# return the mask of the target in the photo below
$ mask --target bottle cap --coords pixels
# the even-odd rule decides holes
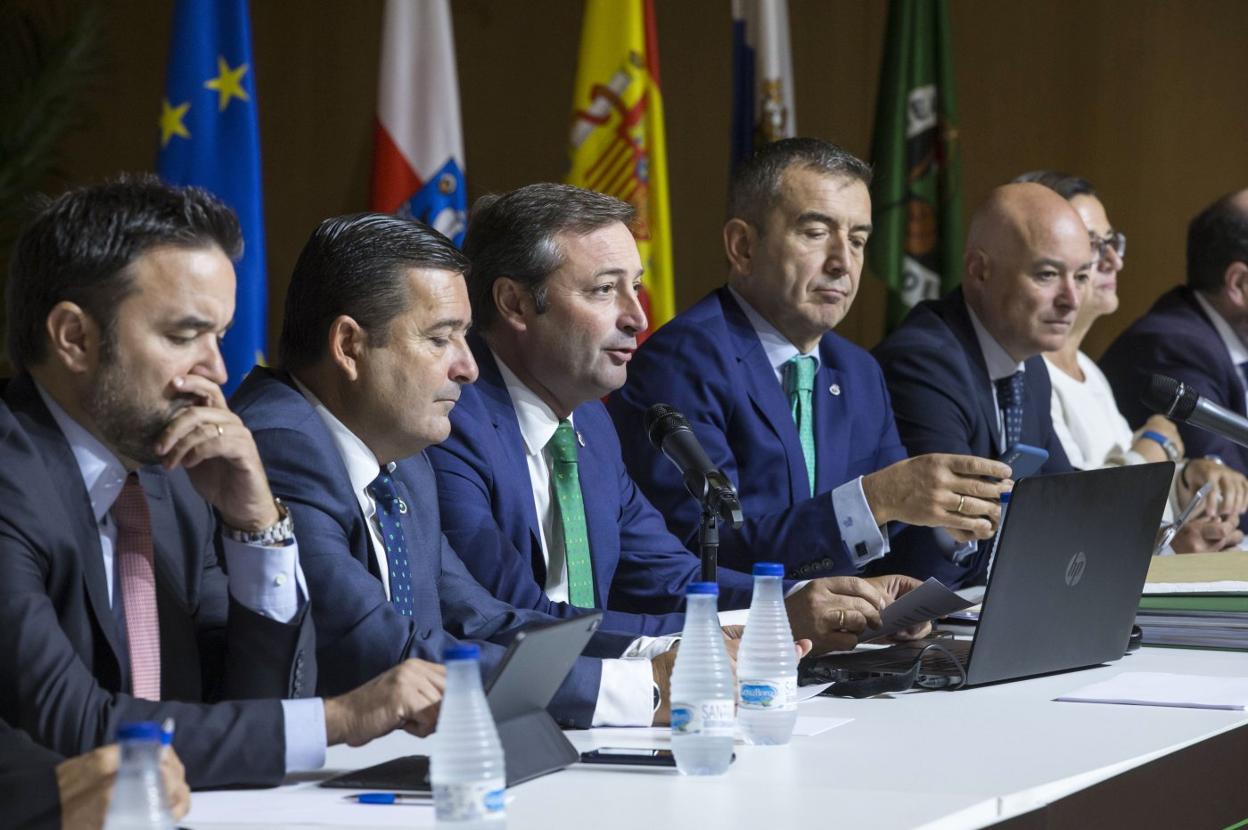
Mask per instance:
[[[119,741],[147,741],[160,742],[162,738],[161,731],[159,724],[149,721],[123,723],[118,730],[117,737]]]
[[[474,644],[467,643],[449,647],[443,651],[443,661],[446,662],[470,660],[479,660],[480,656],[480,647]]]
[[[719,592],[717,583],[711,582],[692,582],[687,585],[687,595],[710,595],[717,596]]]
[[[767,562],[758,562],[753,565],[752,574],[756,576],[783,577],[784,573],[784,567],[781,563]]]

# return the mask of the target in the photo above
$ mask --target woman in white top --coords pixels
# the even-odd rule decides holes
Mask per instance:
[[[1171,543],[1176,551],[1217,550],[1237,545],[1244,537],[1237,528],[1239,514],[1248,508],[1248,479],[1213,459],[1183,459],[1183,445],[1174,424],[1160,414],[1152,417],[1134,434],[1118,409],[1110,385],[1093,360],[1079,349],[1094,321],[1118,309],[1117,277],[1122,268],[1126,249],[1125,235],[1111,227],[1104,207],[1089,181],[1045,170],[1022,175],[1016,181],[1032,181],[1046,186],[1068,199],[1086,225],[1099,260],[1063,349],[1045,354],[1053,389],[1051,411],[1054,428],[1073,467],[1085,469],[1116,465],[1172,460],[1179,464],[1170,506],[1184,506],[1200,486],[1209,480],[1215,484],[1202,521],[1190,523]]]

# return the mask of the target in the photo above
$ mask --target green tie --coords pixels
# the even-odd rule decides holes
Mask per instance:
[[[801,446],[807,470],[812,497],[815,491],[816,473],[813,403],[814,378],[818,361],[812,356],[804,356],[798,355],[786,362],[783,367],[783,386],[789,398],[792,416],[798,429]]]
[[[576,433],[569,420],[562,420],[546,447],[553,462],[552,478],[563,537],[568,577],[569,601],[575,607],[595,608],[593,577],[584,508],[579,479]]]

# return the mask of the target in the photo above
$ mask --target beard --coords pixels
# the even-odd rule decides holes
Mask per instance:
[[[142,465],[158,464],[161,459],[154,450],[157,439],[177,412],[195,402],[192,397],[182,397],[152,405],[143,400],[129,373],[114,354],[103,354],[101,358],[100,369],[84,401],[84,409],[95,424],[101,435],[119,454]]]

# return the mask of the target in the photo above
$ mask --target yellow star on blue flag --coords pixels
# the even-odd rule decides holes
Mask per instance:
[[[235,323],[226,335],[221,348],[229,375],[225,390],[228,395],[267,351],[267,293],[259,143],[248,0],[178,0],[175,10],[165,92],[161,107],[158,170],[162,178],[174,184],[199,186],[215,194],[237,212],[245,240],[243,258],[235,264],[237,278]]]

